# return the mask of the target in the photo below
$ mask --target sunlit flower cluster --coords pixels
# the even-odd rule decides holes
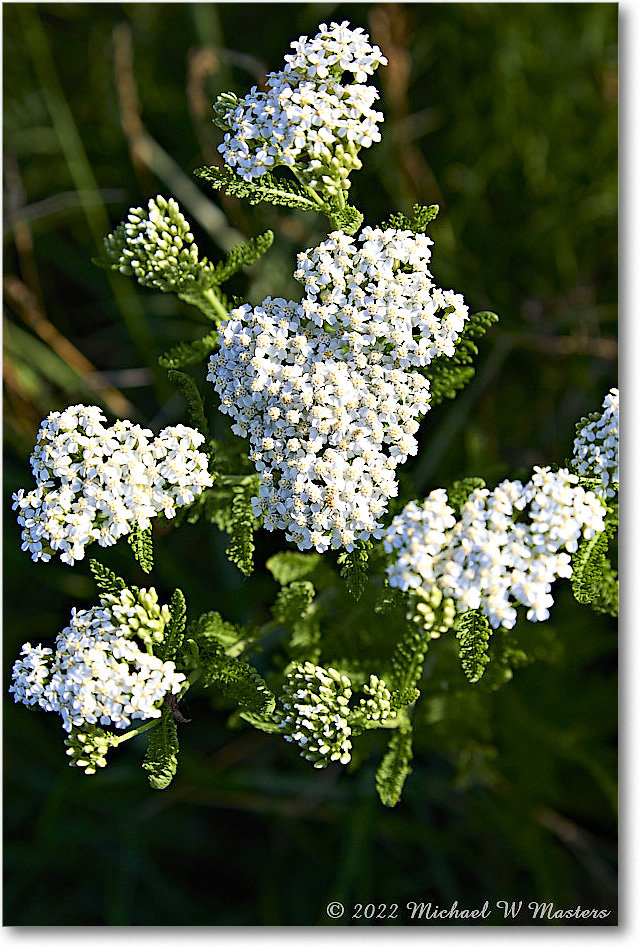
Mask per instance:
[[[51,412],[41,425],[30,463],[38,487],[26,493],[22,488],[12,496],[22,529],[22,549],[30,552],[33,560],[47,561],[57,553],[63,562],[71,564],[84,557],[85,547],[95,541],[102,546],[112,545],[136,525],[143,529],[149,526],[151,518],[161,513],[170,518],[175,516],[177,508],[190,503],[203,489],[212,485],[207,456],[197,449],[205,439],[197,430],[181,425],[167,427],[158,435],[127,420],[118,421],[111,426],[104,425],[105,418],[98,407],[75,405],[61,412]]]
[[[376,88],[365,83],[377,67],[388,62],[377,46],[372,46],[362,28],[351,29],[346,21],[341,24],[321,24],[315,38],[303,36],[291,44],[294,53],[286,56],[284,69],[267,75],[267,92],[261,92],[254,86],[242,101],[230,94],[219,97],[215,107],[216,122],[227,132],[219,148],[227,165],[234,168],[243,179],[251,181],[280,164],[292,167],[301,181],[314,188],[321,188],[333,196],[349,188],[348,176],[353,169],[362,167],[357,152],[380,140],[378,125],[384,116],[372,108],[379,95]]]
[[[283,730],[285,740],[298,745],[304,758],[314,763],[315,768],[326,767],[332,760],[347,764],[351,757],[351,730],[348,724],[349,704],[352,693],[350,679],[332,668],[326,669],[308,662],[293,668],[284,686],[281,700],[279,726]]]
[[[351,758],[352,732],[350,722],[353,711],[350,706],[353,690],[350,678],[331,668],[326,668],[307,662],[293,665],[284,684],[277,713],[277,721],[286,741],[295,743],[300,747],[302,757],[314,763],[315,768],[323,768],[335,760],[347,765]],[[358,716],[370,721],[381,723],[393,715],[390,692],[383,680],[373,674],[360,691],[364,694],[353,709]]]
[[[163,291],[179,292],[197,281],[203,281],[213,270],[212,265],[205,259],[199,261],[199,252],[188,223],[173,198],[167,199],[160,195],[149,200],[147,210],[140,208],[131,208],[125,221],[111,234],[103,239],[108,260],[123,274],[135,277],[141,285],[154,287]]]
[[[160,618],[170,619],[167,608],[158,609],[156,591],[140,591],[141,597],[130,591],[132,601],[141,609],[129,617],[111,608],[104,597],[100,606],[85,610],[73,609],[70,623],[56,638],[54,649],[24,643],[20,658],[14,663],[11,690],[16,701],[61,714],[65,731],[71,732],[72,728],[99,725],[125,729],[135,720],[157,718],[161,715],[159,706],[167,693],[178,693],[186,676],[177,672],[173,661],[164,662],[147,650],[141,648],[135,637],[145,642],[157,637]],[[151,607],[147,624],[145,605],[148,601]]]
[[[388,569],[390,584],[403,590],[430,589],[436,584],[447,597],[452,597],[459,611],[481,608],[493,627],[512,628],[517,618],[516,604],[525,605],[529,621],[547,620],[553,601],[551,586],[557,577],[571,577],[571,553],[575,551],[581,538],[590,538],[604,529],[604,506],[594,493],[579,486],[577,476],[565,470],[554,472],[547,468],[536,468],[530,482],[505,481],[492,491],[485,489],[475,489],[462,506],[458,519],[443,488],[433,491],[421,505],[413,501],[394,519],[385,539],[385,549],[396,557]]]
[[[461,296],[435,287],[428,269],[431,239],[409,231],[365,228],[357,239],[335,231],[320,246],[300,254],[294,277],[306,287],[301,303],[268,297],[257,308],[246,305],[234,309],[219,331],[219,348],[210,361],[208,375],[221,399],[221,410],[234,418],[233,432],[250,439],[250,456],[259,474],[260,486],[254,509],[268,530],[281,529],[302,550],[313,547],[321,553],[329,547],[351,550],[357,540],[383,536],[380,517],[397,491],[394,469],[417,451],[419,420],[429,407],[429,383],[419,371],[440,355],[452,356],[469,314]]]
[[[619,485],[619,390],[613,387],[606,396],[602,404],[603,412],[593,414],[579,424],[573,450],[573,468],[579,475],[595,477],[601,479],[601,487],[594,490],[602,497],[612,498],[616,495]]]

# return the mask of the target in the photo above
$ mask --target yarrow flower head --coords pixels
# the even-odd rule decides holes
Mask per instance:
[[[149,526],[151,518],[161,513],[170,519],[175,516],[177,508],[191,503],[203,489],[212,485],[207,456],[198,450],[205,438],[197,430],[183,425],[169,426],[155,437],[151,431],[124,419],[106,427],[104,416],[98,407],[75,405],[61,412],[52,412],[42,423],[31,459],[31,467],[37,483],[36,488],[26,492],[21,489],[13,495],[13,506],[22,529],[22,549],[30,552],[33,560],[48,561],[57,553],[63,562],[71,564],[84,557],[85,547],[95,541],[102,546],[111,546],[137,524],[142,530]]]
[[[147,211],[141,207],[130,209],[127,219],[110,235],[103,239],[108,261],[123,274],[135,277],[142,285],[156,288],[166,292],[179,292],[192,288],[195,283],[206,283],[214,268],[205,258],[199,261],[199,252],[188,223],[173,198],[166,199],[159,195],[149,200]]]
[[[335,760],[347,765],[351,758],[353,727],[357,723],[360,731],[365,722],[383,724],[394,716],[390,692],[384,680],[373,673],[359,691],[364,694],[352,708],[350,704],[354,692],[352,680],[335,669],[316,666],[309,661],[302,664],[293,664],[288,673],[276,712],[276,719],[286,741],[295,743],[300,747],[302,757],[314,763],[314,768],[323,768]]]
[[[283,688],[279,724],[287,741],[300,745],[302,757],[314,763],[315,768],[323,768],[335,760],[347,765],[351,757],[351,730],[348,724],[349,703],[352,693],[350,679],[332,668],[326,669],[307,662],[294,666]]]
[[[301,182],[334,196],[349,190],[349,172],[361,166],[357,151],[380,140],[378,125],[384,116],[372,108],[379,94],[374,87],[365,83],[379,65],[387,63],[379,48],[371,45],[362,28],[351,29],[345,20],[342,24],[321,24],[315,38],[303,36],[291,44],[294,53],[286,56],[283,70],[267,74],[267,92],[259,92],[255,86],[242,100],[229,93],[219,97],[215,106],[215,122],[226,132],[223,143],[219,147],[227,165],[236,169],[243,179],[250,181],[279,165],[291,167]]]
[[[513,628],[517,617],[516,604],[526,605],[529,621],[547,620],[552,603],[551,586],[557,577],[571,577],[571,553],[577,550],[579,538],[590,538],[604,529],[605,507],[597,495],[578,486],[578,476],[563,469],[554,473],[550,468],[535,468],[531,480],[524,486],[518,481],[504,481],[493,491],[477,488],[468,496],[457,519],[444,488],[433,491],[421,505],[411,501],[394,520],[385,538],[385,550],[396,557],[388,568],[390,585],[405,590],[431,590],[435,585],[454,602],[459,611],[481,608],[493,627]]]
[[[322,244],[299,255],[295,277],[306,288],[301,303],[268,297],[257,308],[246,305],[234,309],[219,330],[219,350],[211,357],[208,375],[221,399],[221,410],[234,418],[233,432],[250,439],[250,457],[259,473],[260,489],[253,506],[268,530],[280,529],[302,550],[313,547],[323,553],[328,547],[352,549],[357,541],[383,535],[380,517],[397,491],[394,469],[417,451],[419,420],[429,407],[429,382],[419,371],[440,355],[452,356],[469,315],[462,296],[437,288],[428,269],[431,240],[424,235],[392,228],[384,230],[367,227],[354,239],[340,231],[332,232]]]
[[[160,705],[166,695],[178,693],[185,678],[171,661],[164,662],[151,652],[151,648],[141,649],[140,643],[158,642],[169,619],[169,609],[165,606],[159,609],[156,592],[152,590],[123,591],[120,598],[102,597],[100,606],[85,610],[73,609],[70,623],[56,638],[54,649],[24,643],[20,658],[14,663],[11,690],[15,701],[61,714],[65,732],[91,727],[108,726],[123,730],[137,719],[145,720],[161,717]],[[100,749],[106,751],[105,743],[99,743]]]
[[[594,490],[600,497],[613,498],[617,494],[619,486],[619,390],[613,387],[606,396],[602,405],[603,413],[596,412],[581,420],[577,426],[577,435],[574,442],[572,466],[580,476],[596,477],[602,484]]]

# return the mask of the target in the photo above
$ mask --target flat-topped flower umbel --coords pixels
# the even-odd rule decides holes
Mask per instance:
[[[33,560],[49,561],[55,553],[69,565],[84,557],[86,546],[94,542],[104,547],[112,545],[136,526],[142,529],[149,527],[151,518],[161,514],[173,519],[177,508],[190,503],[207,487],[212,485],[207,456],[198,449],[205,439],[199,431],[181,424],[167,427],[158,435],[127,420],[119,420],[111,426],[104,425],[105,417],[97,406],[75,405],[61,412],[51,412],[42,423],[30,463],[37,483],[35,490],[15,492],[13,508],[18,510],[18,522],[22,527],[22,549],[30,552]]]
[[[233,432],[250,438],[252,460],[261,479],[255,510],[268,530],[281,529],[301,549],[345,548],[351,552],[356,541],[382,536],[380,517],[397,491],[394,469],[417,451],[415,434],[430,402],[429,382],[418,371],[440,355],[452,356],[469,314],[461,295],[437,288],[428,269],[431,240],[423,234],[391,228],[381,230],[367,227],[355,240],[342,232],[332,232],[322,244],[299,255],[295,278],[304,285],[305,295],[300,303],[267,297],[257,308],[246,305],[232,310],[219,335],[220,350],[211,357],[208,375],[221,399],[221,410],[234,418]]]
[[[372,46],[362,28],[351,29],[346,21],[341,24],[320,25],[318,34],[313,39],[303,36],[291,44],[295,53],[286,56],[284,70],[267,74],[267,92],[259,92],[256,86],[241,100],[229,93],[220,96],[215,106],[215,122],[226,132],[223,143],[219,147],[226,164],[248,181],[258,178],[278,165],[289,166],[302,183],[332,196],[341,195],[349,189],[349,172],[362,166],[357,151],[381,140],[378,125],[384,116],[372,108],[378,96],[376,88],[365,83],[379,65],[388,62],[377,46]]]

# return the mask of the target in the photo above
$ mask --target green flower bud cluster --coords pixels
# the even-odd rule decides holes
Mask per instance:
[[[165,292],[184,292],[194,288],[194,284],[207,287],[214,268],[206,259],[199,260],[199,251],[187,222],[174,199],[166,199],[159,195],[149,200],[147,212],[142,208],[131,208],[127,218],[113,233],[104,239],[105,248],[110,264],[124,274],[135,277],[142,285],[155,287]]]
[[[357,709],[365,715],[367,719],[375,721],[383,721],[393,716],[393,711],[391,705],[391,695],[384,681],[374,674],[372,674],[368,683],[362,688],[367,697],[360,699]]]
[[[73,729],[69,735],[65,738],[64,743],[67,748],[67,755],[71,757],[70,766],[82,768],[87,775],[95,774],[96,770],[107,765],[106,755],[110,747],[117,745],[119,741],[118,737],[105,731],[99,727],[85,726],[82,731]]]
[[[429,589],[417,588],[412,593],[412,607],[407,615],[407,619],[422,626],[430,635],[431,639],[436,639],[453,627],[456,615],[456,607],[453,598],[445,596],[440,588],[436,585],[432,585]]]
[[[166,625],[170,622],[170,610],[168,605],[159,605],[158,595],[154,587],[148,590],[144,588],[131,590],[126,588],[117,593],[101,596],[101,603],[112,615],[114,624],[119,627],[119,635],[124,636],[136,637],[149,647],[162,642],[164,638]]]
[[[335,760],[347,765],[351,757],[351,731],[348,721],[350,712],[349,703],[352,693],[350,679],[331,667],[327,669],[307,662],[293,666],[283,688],[279,724],[287,741],[298,743],[304,758],[314,763],[314,768],[323,768]]]

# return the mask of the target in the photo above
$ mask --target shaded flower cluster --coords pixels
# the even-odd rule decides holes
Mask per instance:
[[[159,707],[166,693],[178,693],[186,677],[177,671],[172,661],[163,662],[148,649],[142,649],[135,637],[144,642],[156,638],[161,620],[163,626],[169,619],[168,607],[158,609],[156,591],[130,592],[132,603],[141,608],[129,617],[111,609],[108,597],[101,598],[101,606],[83,610],[73,609],[70,623],[56,638],[54,649],[24,643],[19,659],[13,664],[11,691],[15,701],[61,714],[65,731],[95,725],[124,729],[137,719],[159,718],[161,714]],[[145,603],[151,604],[147,623]]]
[[[571,553],[576,551],[580,537],[590,538],[604,529],[604,506],[594,493],[579,486],[577,476],[565,470],[554,472],[547,468],[536,468],[529,483],[506,480],[493,490],[475,489],[465,502],[457,519],[444,489],[434,490],[421,505],[411,501],[394,520],[385,538],[385,549],[396,557],[388,569],[390,584],[403,590],[425,589],[428,593],[436,584],[447,597],[454,599],[458,611],[481,608],[492,626],[510,628],[516,623],[516,603],[527,607],[527,620],[538,621],[547,620],[552,603],[551,586],[557,577],[571,577]]]
[[[619,488],[619,390],[613,387],[606,396],[602,404],[603,412],[593,414],[579,423],[573,449],[572,467],[579,475],[599,478],[602,486],[594,490],[602,497],[614,498]]]
[[[428,267],[431,239],[406,230],[365,228],[355,240],[339,230],[330,234],[322,244],[299,255],[295,278],[304,285],[305,295],[301,303],[268,297],[257,307],[245,305],[233,310],[219,332],[220,349],[210,359],[208,376],[220,397],[221,410],[234,418],[233,432],[250,439],[250,457],[259,473],[260,489],[253,506],[268,530],[281,529],[301,549],[353,548],[356,541],[383,535],[379,519],[397,490],[394,469],[417,451],[419,420],[429,407],[429,383],[419,370],[441,355],[452,356],[469,314],[461,296],[435,287]]]
[[[119,420],[111,426],[104,425],[105,417],[98,407],[75,405],[61,412],[51,412],[41,426],[30,462],[38,487],[26,493],[22,488],[13,495],[13,506],[22,529],[22,549],[30,552],[33,560],[49,561],[56,553],[64,563],[72,564],[84,557],[85,547],[95,541],[102,546],[111,546],[137,524],[142,530],[149,526],[151,518],[162,513],[168,518],[174,517],[177,508],[190,503],[203,489],[212,485],[207,456],[197,449],[205,439],[197,430],[183,425],[166,427],[158,436],[127,420]]]
[[[379,95],[376,88],[365,83],[377,67],[388,62],[377,46],[372,46],[362,28],[351,29],[345,20],[342,24],[321,24],[315,38],[303,36],[291,44],[294,53],[286,56],[283,70],[267,74],[267,92],[261,92],[254,86],[242,101],[232,94],[220,96],[215,106],[215,122],[227,132],[219,148],[227,165],[236,169],[242,178],[248,181],[261,176],[278,165],[290,166],[303,183],[334,196],[349,190],[349,172],[362,166],[357,151],[380,140],[378,125],[384,116],[372,108]]]

